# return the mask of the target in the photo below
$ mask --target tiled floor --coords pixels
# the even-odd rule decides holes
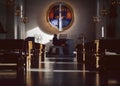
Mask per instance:
[[[68,57],[50,57],[45,59],[45,62],[41,62],[39,65],[39,68],[33,68],[27,71],[26,76],[26,80],[22,80],[26,83],[19,83],[18,85],[18,81],[21,79],[17,80],[13,78],[15,77],[3,77],[1,74],[0,81],[0,86],[120,86],[120,77],[119,72],[117,73],[112,73],[110,72],[106,74],[102,74],[98,71],[93,68],[90,68],[90,66],[86,64],[82,63],[79,63],[79,65],[76,61],[76,58]]]

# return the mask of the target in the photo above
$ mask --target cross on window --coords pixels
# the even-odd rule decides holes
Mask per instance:
[[[73,13],[71,8],[69,8],[71,7],[66,4],[62,2],[58,2],[58,3],[53,4],[48,11],[48,20],[51,26],[52,26],[60,31],[62,31],[69,27],[72,23],[73,19]]]

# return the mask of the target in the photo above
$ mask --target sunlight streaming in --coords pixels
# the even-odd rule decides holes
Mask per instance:
[[[27,32],[27,36],[25,37],[35,37],[35,42],[45,44],[51,41],[49,40],[52,40],[53,36],[54,35],[51,35],[47,34],[42,31],[41,31],[39,27],[36,27],[28,31]]]

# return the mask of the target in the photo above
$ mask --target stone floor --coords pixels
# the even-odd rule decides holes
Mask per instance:
[[[40,62],[39,67],[40,68],[32,68],[28,70],[25,76],[26,76],[24,81],[23,79],[23,83],[19,83],[17,82],[22,80],[20,79],[16,79],[14,76],[14,72],[8,73],[0,73],[0,86],[120,86],[120,75],[117,71],[113,73],[114,72],[109,72],[105,74],[101,73],[93,68],[92,68],[88,65],[84,63],[77,63],[75,57],[46,57],[44,62]]]

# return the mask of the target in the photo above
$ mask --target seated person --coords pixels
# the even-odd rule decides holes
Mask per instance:
[[[57,34],[54,34],[53,41],[53,45],[56,46],[66,46],[66,40],[64,39],[59,39],[57,38]]]
[[[52,42],[54,46],[62,46],[63,48],[64,55],[67,51],[67,47],[66,40],[62,40],[57,38],[57,34],[54,34],[54,36],[52,40],[54,41]],[[51,54],[52,48],[53,47],[50,47],[49,54]],[[57,53],[57,50],[56,51]]]
[[[59,40],[57,38],[57,34],[54,34],[53,41],[53,45],[55,46],[59,46]]]

